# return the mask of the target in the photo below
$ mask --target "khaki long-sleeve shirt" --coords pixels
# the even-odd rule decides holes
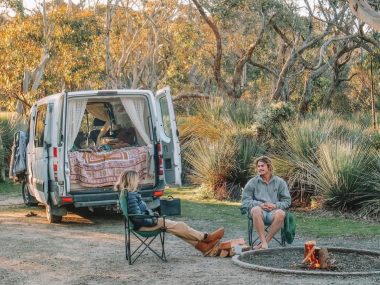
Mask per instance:
[[[242,195],[242,207],[250,209],[263,203],[267,202],[276,204],[278,209],[285,209],[289,208],[291,203],[291,199],[289,191],[286,182],[281,178],[277,176],[272,176],[268,184],[258,175],[249,180],[244,189]]]

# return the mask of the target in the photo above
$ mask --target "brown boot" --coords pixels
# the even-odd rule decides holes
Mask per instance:
[[[207,243],[203,241],[199,241],[195,246],[195,248],[203,253],[203,255],[207,255],[219,241],[220,240],[214,240],[214,241]]]
[[[207,234],[207,238],[203,240],[204,242],[208,243],[212,242],[216,240],[220,240],[224,235],[224,228],[222,227],[218,229],[211,233]]]

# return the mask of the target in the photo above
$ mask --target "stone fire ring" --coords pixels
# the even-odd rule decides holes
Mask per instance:
[[[244,268],[252,269],[258,271],[277,273],[290,274],[319,275],[317,276],[361,276],[376,275],[380,275],[380,271],[365,271],[347,272],[343,271],[337,272],[332,271],[316,270],[287,269],[283,268],[279,268],[263,266],[243,261],[241,260],[245,257],[252,255],[264,255],[267,253],[277,253],[280,257],[282,252],[292,250],[303,250],[303,247],[289,247],[287,248],[275,248],[264,250],[253,250],[244,252],[240,255],[236,255],[232,257],[232,261],[237,265]],[[363,250],[359,249],[354,249],[334,247],[328,247],[328,250],[332,252],[352,253],[361,254],[365,254],[380,257],[380,252],[376,251]]]

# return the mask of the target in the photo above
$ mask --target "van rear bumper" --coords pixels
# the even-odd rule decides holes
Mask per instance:
[[[112,192],[88,193],[75,192],[71,192],[70,195],[73,199],[73,204],[76,208],[85,207],[93,207],[110,206],[114,206],[118,204],[119,196],[117,192],[112,191]],[[152,197],[153,196],[145,197],[143,195],[142,199],[146,202],[149,208],[154,209],[160,206],[160,200]]]
[[[119,197],[118,198],[118,193],[115,192],[111,193],[113,192],[109,193],[70,193],[72,197],[74,202],[74,206],[78,208],[81,207],[99,206],[103,206],[116,205]]]

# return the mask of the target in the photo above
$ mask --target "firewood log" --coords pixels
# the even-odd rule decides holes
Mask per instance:
[[[219,256],[223,258],[228,256],[229,254],[229,250],[223,249],[222,249],[219,255]]]
[[[328,249],[326,248],[320,248],[317,253],[321,269],[330,269],[331,267],[331,261],[329,256]]]
[[[240,239],[234,239],[226,241],[220,243],[220,248],[223,249],[229,249],[233,247],[233,246],[240,245],[244,245],[245,243],[244,239],[242,238],[238,238]]]

